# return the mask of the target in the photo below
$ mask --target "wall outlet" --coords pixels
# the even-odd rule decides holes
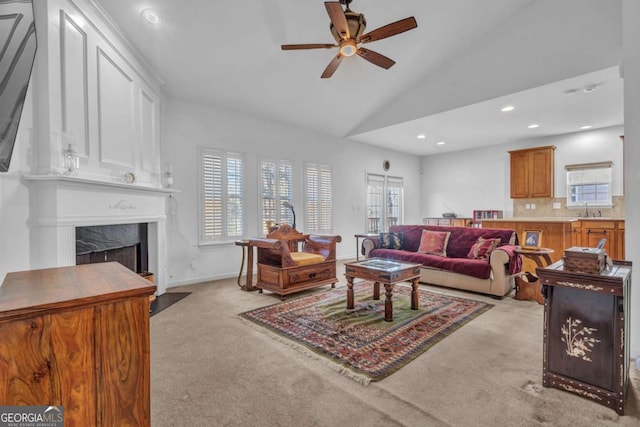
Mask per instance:
[[[525,209],[527,210],[531,209],[531,205],[529,204],[525,204]]]
[[[552,205],[553,209],[560,209],[561,207],[561,203],[559,202],[554,202]]]
[[[530,205],[532,210],[536,209],[536,207],[535,203],[533,203]]]

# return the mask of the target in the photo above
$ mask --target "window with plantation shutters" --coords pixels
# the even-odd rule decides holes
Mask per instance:
[[[293,215],[291,209],[283,206],[283,202],[287,202],[293,205],[293,191],[292,187],[293,175],[292,166],[290,162],[283,160],[275,160],[265,159],[260,162],[260,210],[259,227],[262,231],[264,235],[268,234],[268,223],[271,222],[279,224],[293,224]]]
[[[229,153],[213,150],[201,149],[201,194],[200,239],[201,243],[219,242],[233,240],[243,237],[244,231],[244,159],[242,155],[237,153]]]
[[[367,203],[366,210],[366,229],[367,233],[376,233],[388,231],[389,227],[403,222],[403,179],[399,177],[394,177],[376,174],[367,174],[366,179],[366,199]]]
[[[327,234],[333,231],[332,217],[333,209],[332,182],[332,170],[329,166],[311,163],[305,164],[305,233],[320,233]]]
[[[597,163],[570,165],[565,166],[567,177],[567,206],[581,207],[586,206],[612,206],[612,162]]]

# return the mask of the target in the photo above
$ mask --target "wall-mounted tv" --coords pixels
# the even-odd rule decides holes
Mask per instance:
[[[32,0],[0,0],[0,172],[7,172],[9,167],[28,86],[37,47],[34,17]]]

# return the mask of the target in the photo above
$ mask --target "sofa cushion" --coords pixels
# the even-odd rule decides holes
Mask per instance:
[[[472,247],[467,255],[468,258],[477,259],[487,259],[491,253],[500,243],[500,238],[492,238],[486,239],[480,236]]]
[[[454,258],[445,257],[402,250],[384,249],[375,249],[370,252],[370,257],[377,257],[407,262],[419,263],[426,267],[444,270],[479,278],[482,279],[489,279],[491,274],[491,265],[484,259]]]
[[[402,249],[403,245],[403,233],[402,232],[398,233],[379,233],[379,247],[386,249]]]
[[[452,232],[442,231],[422,230],[420,245],[417,251],[419,253],[436,255],[446,257],[447,255],[447,245]]]

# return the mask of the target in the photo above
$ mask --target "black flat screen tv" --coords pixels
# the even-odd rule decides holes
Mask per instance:
[[[8,172],[24,103],[37,48],[34,14],[32,0],[0,0],[0,172]]]

